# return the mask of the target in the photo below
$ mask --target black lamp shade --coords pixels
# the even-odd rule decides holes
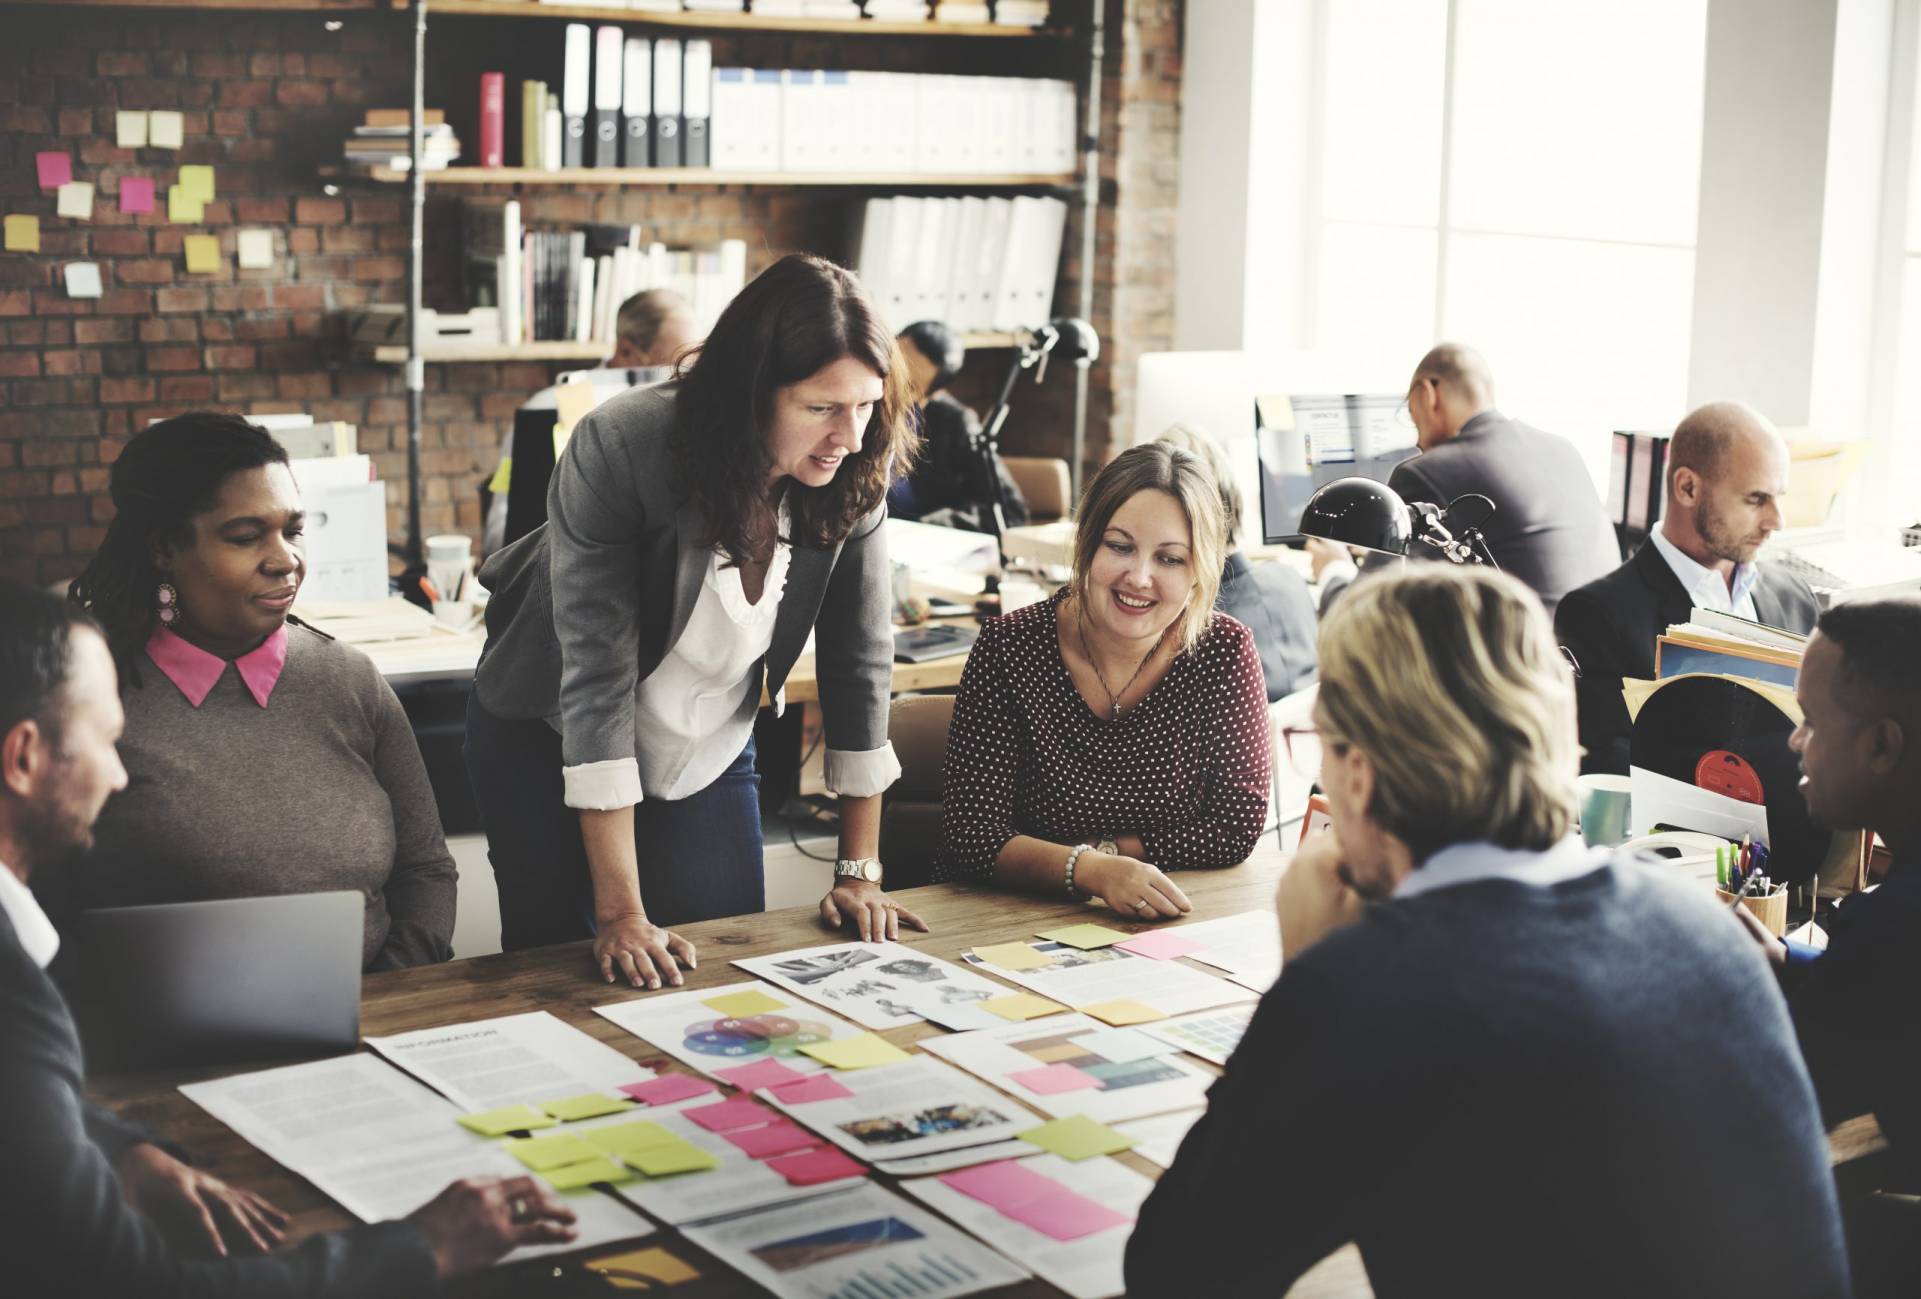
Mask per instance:
[[[1407,553],[1413,533],[1409,507],[1395,491],[1377,480],[1349,476],[1329,483],[1317,490],[1304,508],[1300,525],[1301,533],[1342,544],[1404,557]]]

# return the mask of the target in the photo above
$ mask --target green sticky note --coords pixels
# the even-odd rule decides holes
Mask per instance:
[[[1016,993],[984,1000],[976,1004],[979,1008],[1013,1022],[1020,1022],[1060,1012],[1065,1008],[1029,993]]]
[[[462,1116],[457,1120],[460,1125],[484,1136],[493,1137],[503,1136],[513,1131],[539,1129],[555,1126],[558,1120],[529,1105],[519,1104],[480,1113]]]
[[[557,1190],[576,1190],[598,1183],[615,1183],[631,1180],[633,1173],[629,1168],[606,1156],[597,1156],[591,1159],[542,1171],[542,1176]]]
[[[1113,1154],[1129,1149],[1136,1144],[1134,1139],[1083,1115],[1076,1115],[1051,1121],[1016,1135],[1021,1139],[1067,1159],[1076,1161],[1099,1155]]]
[[[637,1152],[685,1140],[656,1122],[638,1121],[583,1130],[578,1135],[579,1139],[599,1152],[624,1156]]]
[[[216,274],[222,265],[218,238],[212,235],[187,235],[184,240],[184,248],[187,272],[194,274]]]
[[[670,1143],[622,1154],[623,1160],[652,1178],[690,1172],[708,1171],[718,1167],[719,1161],[714,1155],[682,1139],[677,1139]]]
[[[755,988],[751,988],[702,1000],[702,1004],[725,1016],[740,1018],[788,1008],[786,1004]]]
[[[571,1134],[561,1133],[539,1137],[507,1140],[503,1145],[507,1152],[528,1168],[539,1172],[600,1157],[606,1152]]]
[[[1039,937],[1085,950],[1103,947],[1128,939],[1132,935],[1090,923],[1078,923],[1040,933]]]
[[[183,191],[197,198],[203,203],[212,201],[215,196],[215,169],[209,165],[184,165],[179,168],[179,184]]]
[[[168,186],[168,219],[171,224],[198,224],[203,218],[204,201],[184,190],[180,184]]]
[[[1167,1013],[1133,998],[1121,998],[1082,1007],[1080,1012],[1116,1027],[1124,1027],[1168,1018]]]
[[[851,1070],[900,1062],[910,1058],[908,1054],[873,1033],[863,1033],[845,1039],[807,1044],[800,1047],[800,1051],[836,1069]]]
[[[1016,942],[974,947],[974,955],[983,961],[1006,970],[1021,971],[1047,967],[1051,962],[1026,943]]]
[[[631,1100],[610,1097],[600,1094],[589,1093],[576,1096],[546,1101],[538,1103],[538,1108],[555,1118],[565,1121],[577,1121],[625,1111],[636,1107]]]

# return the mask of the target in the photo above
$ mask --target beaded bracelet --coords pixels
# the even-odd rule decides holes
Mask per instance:
[[[1065,865],[1065,887],[1069,895],[1078,900],[1082,897],[1075,884],[1075,869],[1078,858],[1085,852],[1091,850],[1092,844],[1080,843],[1071,850]]]

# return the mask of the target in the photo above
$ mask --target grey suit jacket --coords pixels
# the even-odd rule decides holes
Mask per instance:
[[[481,705],[501,718],[549,720],[560,732],[565,766],[635,758],[634,699],[636,685],[656,668],[684,630],[699,594],[707,554],[680,541],[703,532],[704,515],[674,488],[670,446],[678,384],[624,392],[579,421],[548,488],[548,523],[490,557],[479,575],[492,594],[487,613],[488,638],[474,680]],[[885,746],[893,653],[890,577],[882,506],[877,506],[842,543],[830,549],[794,548],[762,677],[769,695],[777,697],[810,632],[814,632],[826,744],[834,750],[859,754]]]
[[[1474,492],[1491,498],[1497,510],[1482,530],[1496,563],[1536,591],[1551,617],[1562,595],[1607,573],[1620,562],[1618,543],[1584,463],[1571,443],[1490,410],[1471,417],[1455,438],[1398,465],[1388,482],[1405,500],[1431,502],[1444,508],[1456,497]],[[1433,549],[1418,545],[1409,553],[1415,557],[1437,557]]]

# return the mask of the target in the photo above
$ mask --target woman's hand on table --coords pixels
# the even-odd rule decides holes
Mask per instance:
[[[840,879],[820,902],[820,915],[828,925],[837,929],[846,921],[853,921],[862,941],[894,940],[898,938],[900,925],[904,921],[912,928],[927,932],[929,926],[914,913],[891,901],[879,884],[860,879]]]
[[[282,1242],[288,1216],[268,1200],[179,1161],[151,1143],[140,1143],[126,1150],[115,1166],[126,1201],[157,1224],[176,1244],[223,1258],[232,1253],[267,1253]]]
[[[1084,851],[1076,863],[1075,883],[1078,888],[1101,900],[1118,915],[1139,921],[1150,921],[1182,915],[1190,912],[1193,906],[1183,891],[1163,872],[1151,864],[1130,856]]]
[[[1276,908],[1281,930],[1283,958],[1290,961],[1331,932],[1360,920],[1367,900],[1353,886],[1339,841],[1331,830],[1310,838],[1293,856],[1281,878],[1276,895]]]
[[[694,943],[648,921],[644,914],[632,913],[599,922],[592,953],[604,981],[611,983],[619,976],[638,988],[658,989],[664,985],[680,986],[683,982],[681,967],[691,970],[697,966]]]

